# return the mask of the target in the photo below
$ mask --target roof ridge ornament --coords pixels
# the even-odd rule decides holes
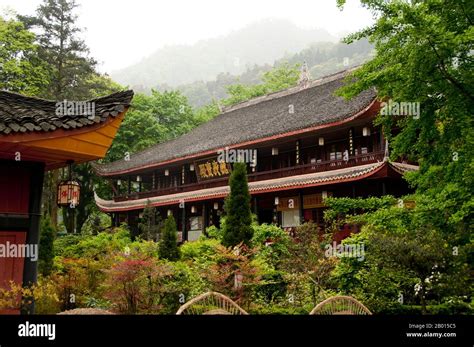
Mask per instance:
[[[223,105],[222,104],[219,98],[218,98],[214,95],[213,94],[212,99],[213,101],[216,105],[219,111],[219,113],[223,113],[225,110],[225,106]]]
[[[300,75],[298,83],[300,89],[306,89],[309,85],[310,80],[310,76],[307,63],[304,61],[302,66],[301,68]]]

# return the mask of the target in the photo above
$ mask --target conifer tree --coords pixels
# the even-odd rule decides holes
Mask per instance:
[[[250,204],[250,195],[248,185],[246,167],[245,163],[238,162],[234,164],[232,173],[229,179],[230,193],[228,197],[226,198],[224,207],[226,214],[226,222],[223,231],[223,238],[222,242],[224,246],[229,247],[236,246],[242,242],[247,245],[249,245],[253,234],[253,229],[251,228],[252,218]]]
[[[167,217],[165,221],[164,226],[161,232],[161,239],[159,245],[159,254],[160,258],[165,259],[172,261],[177,261],[180,257],[180,253],[177,242],[177,228],[175,220],[172,215]]]

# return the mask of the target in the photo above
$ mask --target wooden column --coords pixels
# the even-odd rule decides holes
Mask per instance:
[[[26,238],[26,245],[36,245],[39,249],[39,230],[41,214],[41,201],[45,167],[43,163],[40,163],[31,165],[30,189],[29,204],[29,218],[30,220],[28,232]],[[37,282],[38,260],[34,261],[29,257],[25,257],[24,262],[23,283],[23,287],[28,287]],[[22,314],[33,314],[35,307],[34,298],[25,298],[32,303],[29,304],[25,304],[21,309]]]
[[[300,190],[298,193],[299,202],[298,207],[299,205],[299,210],[300,224],[303,224],[304,222],[304,215],[303,196],[303,192]]]
[[[203,201],[202,209],[203,227],[203,232],[205,231],[208,226],[208,212],[207,205],[205,201]]]
[[[256,215],[257,219],[257,223],[258,221],[258,199],[255,195],[255,197],[253,197],[253,213]]]
[[[300,140],[297,140],[296,143],[296,156],[295,161],[296,165],[299,165],[300,161]]]
[[[380,126],[379,135],[380,147],[380,151],[386,150],[385,149],[385,148],[383,132],[382,126]]]
[[[182,242],[184,242],[188,240],[187,230],[186,223],[186,206],[187,205],[183,204],[183,208],[181,208],[181,213],[182,213],[181,217],[182,225]]]
[[[353,140],[354,128],[350,128],[349,131],[349,142],[348,140],[349,146],[349,155],[352,156],[354,155],[354,145]]]

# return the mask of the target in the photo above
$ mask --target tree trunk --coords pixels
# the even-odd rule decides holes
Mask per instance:
[[[421,310],[423,315],[427,314],[426,306],[425,293],[425,288],[424,284],[421,284],[420,294],[421,294],[420,300],[421,302]]]

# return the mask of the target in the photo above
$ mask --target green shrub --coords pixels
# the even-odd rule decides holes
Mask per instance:
[[[93,236],[74,236],[70,235],[64,236],[58,238],[55,246],[56,254],[57,255],[69,258],[77,258],[81,257],[93,259],[107,254],[113,251],[123,251],[125,247],[131,243],[130,233],[125,227],[114,228],[113,233],[103,232]]]
[[[53,266],[54,252],[54,248],[55,230],[53,226],[49,217],[44,217],[41,219],[40,230],[39,255],[39,264],[38,262],[39,271],[43,276],[47,276],[51,273]]]
[[[216,247],[220,244],[218,240],[212,239],[202,239],[192,242],[187,242],[182,245],[180,249],[181,251],[181,256],[183,261],[190,260],[200,262],[208,260],[214,255],[216,254]]]
[[[159,246],[159,254],[160,258],[169,260],[174,261],[180,259],[180,251],[178,247],[177,240],[177,228],[176,223],[174,218],[171,214],[165,221],[163,229],[161,231]]]

